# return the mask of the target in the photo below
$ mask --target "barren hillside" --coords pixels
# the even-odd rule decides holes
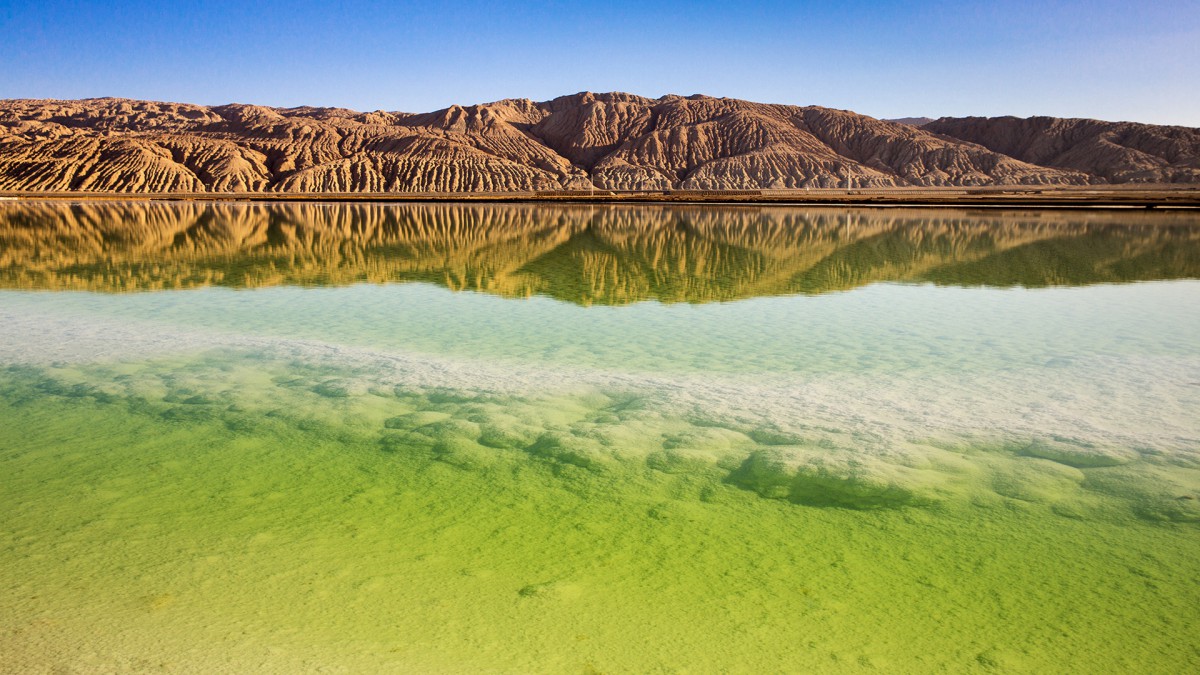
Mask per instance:
[[[1200,130],[1078,120],[944,119],[919,127],[828,108],[773,105],[704,96],[647,98],[626,94],[581,93],[540,103],[521,99],[415,114],[308,107],[285,109],[235,104],[214,107],[117,99],[0,101],[0,191],[197,192],[479,192],[590,189],[677,189],[722,190],[787,188],[979,185],[1061,185],[1118,182],[1192,182],[1200,180]]]
[[[1035,117],[1024,119],[1013,117],[969,118],[943,118],[924,125],[923,129],[980,145],[1022,161],[1049,167],[1084,172],[1094,177],[1095,182],[1122,183],[1139,182],[1200,183],[1200,129],[1176,126],[1151,125],[1128,122],[1105,122],[1096,120]]]

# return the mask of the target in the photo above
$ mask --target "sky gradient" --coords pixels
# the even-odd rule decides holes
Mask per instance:
[[[235,102],[280,106],[313,105],[414,112],[519,97],[543,100],[580,91],[625,91],[648,96],[700,93],[759,101],[849,109],[877,117],[995,115],[1050,115],[1200,126],[1200,0],[1163,0],[1150,4],[1098,0],[1094,2],[767,2],[744,6],[726,2],[460,2],[444,4],[350,0],[346,2],[95,2],[0,0],[0,98],[77,98],[111,96],[208,104]]]

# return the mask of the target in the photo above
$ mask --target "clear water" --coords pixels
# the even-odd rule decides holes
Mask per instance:
[[[1184,672],[1200,668],[1200,221],[1194,214],[494,206],[50,204],[0,205],[0,570],[0,654],[16,672]]]

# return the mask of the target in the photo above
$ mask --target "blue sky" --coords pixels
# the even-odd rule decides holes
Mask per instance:
[[[0,0],[0,98],[71,98],[115,96],[212,104],[240,102],[279,106],[324,105],[373,110],[423,111],[513,97],[541,100],[579,91],[626,91],[648,96],[701,93],[761,101],[851,109],[877,117],[1045,114],[1200,126],[1200,0],[1161,0],[1154,2],[896,2],[557,2],[338,2],[129,2]]]

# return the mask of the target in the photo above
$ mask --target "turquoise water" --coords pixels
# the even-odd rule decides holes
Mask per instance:
[[[996,212],[435,206],[81,204],[5,205],[0,218],[0,469],[5,503],[0,645],[20,671],[333,672],[1180,672],[1200,666],[1200,422],[1200,223],[1190,214]]]
[[[1136,355],[1197,355],[1200,347],[1193,338],[1200,323],[1194,282],[1105,285],[1072,289],[991,289],[882,284],[816,297],[763,297],[728,303],[662,305],[653,302],[617,307],[583,307],[539,297],[518,301],[472,292],[455,292],[425,284],[315,288],[279,287],[255,290],[201,289],[186,292],[121,295],[70,294],[47,303],[45,293],[10,293],[5,304],[35,311],[48,305],[62,312],[192,331],[319,341],[358,347],[641,372],[843,372],[911,370],[937,372],[1041,366],[1056,358]]]

